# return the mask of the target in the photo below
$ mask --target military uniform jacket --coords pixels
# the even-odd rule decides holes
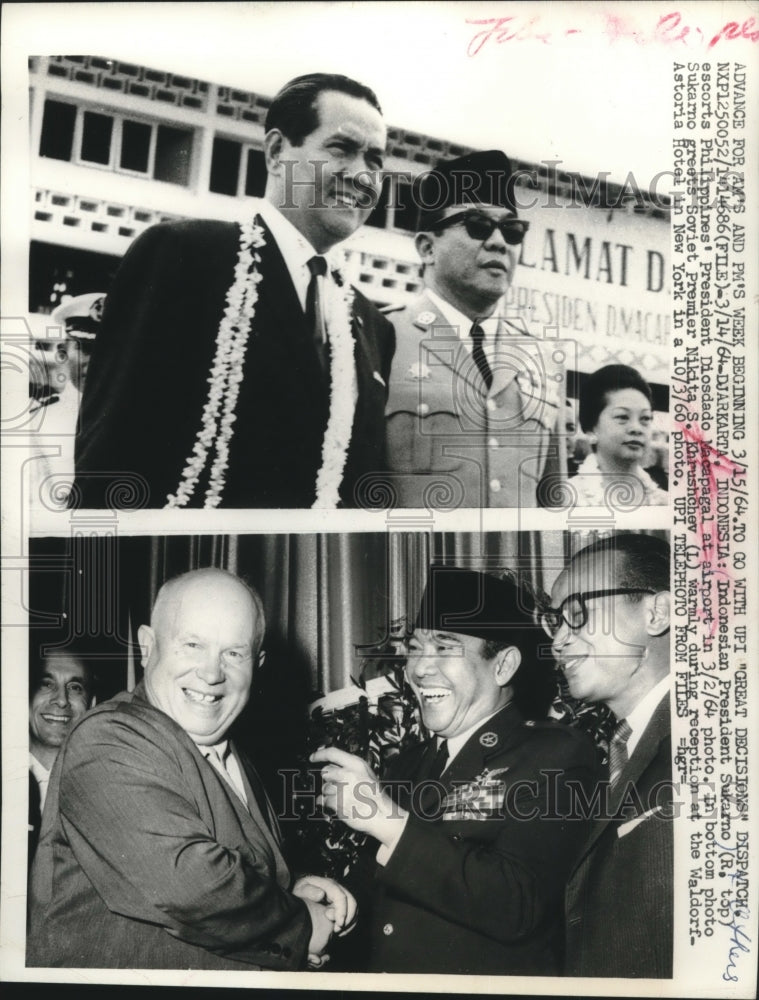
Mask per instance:
[[[143,233],[128,250],[109,292],[83,395],[76,449],[76,479],[72,503],[87,507],[162,508],[177,490],[202,425],[219,328],[237,262],[240,228],[236,224],[211,221],[186,221],[155,226]],[[265,245],[258,249],[258,297],[245,352],[221,507],[299,508],[312,506],[329,410],[329,387],[286,263],[264,224]],[[385,469],[383,416],[394,344],[393,327],[360,292],[354,292],[352,329],[358,397],[340,495],[344,506],[360,506],[356,491],[364,474]],[[214,451],[188,505],[202,507]]]
[[[240,755],[249,811],[178,725],[147,702],[141,684],[132,695],[122,695],[93,709],[75,724],[53,767],[43,817],[41,835],[32,872],[27,962],[30,967],[213,969],[297,969],[305,966],[312,925],[305,904],[289,892],[290,875],[280,850],[278,832],[253,767]]]
[[[449,509],[460,507],[535,507],[537,484],[546,476],[558,477],[561,468],[557,420],[564,407],[564,371],[551,352],[522,326],[507,320],[500,324],[495,356],[490,362],[494,380],[489,391],[473,359],[468,331],[463,340],[425,293],[405,308],[387,311],[396,329],[397,343],[386,410],[389,466],[397,504],[402,507]]]
[[[672,776],[669,696],[665,697],[657,708],[620,777],[609,810],[611,818],[598,818],[568,882],[566,901],[567,939],[567,974],[577,976],[670,978],[673,966],[673,865]]]
[[[550,975],[560,971],[563,889],[572,863],[588,832],[588,823],[567,817],[572,782],[588,791],[595,783],[597,772],[595,752],[589,740],[579,732],[554,722],[525,722],[517,708],[510,704],[475,732],[442,775],[444,797],[442,817],[428,820],[412,814],[386,866],[378,866],[373,918],[371,969],[390,972],[513,975]],[[398,755],[387,778],[387,790],[405,809],[413,806],[427,754],[434,753],[434,740]],[[425,800],[421,811],[434,812]]]

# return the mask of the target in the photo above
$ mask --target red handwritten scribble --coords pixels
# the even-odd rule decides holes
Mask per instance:
[[[498,45],[510,41],[538,40],[546,44],[550,42],[551,38],[550,32],[538,32],[535,28],[540,18],[535,16],[526,21],[514,15],[494,18],[478,19],[466,19],[467,24],[484,26],[485,30],[476,33],[470,41],[466,53],[471,57],[476,56],[491,38]]]
[[[703,28],[697,24],[686,23],[679,10],[672,10],[646,25],[615,12],[605,11],[599,9],[600,16],[595,26],[595,31],[612,44],[627,39],[641,45],[652,44],[658,45],[713,48],[719,43],[740,41],[759,42],[759,25],[753,16],[742,22],[729,21],[716,31]],[[485,47],[512,42],[538,41],[546,45],[569,36],[584,34],[578,27],[557,27],[554,18],[546,28],[546,20],[537,15],[528,18],[516,15],[466,20],[466,24],[482,27],[469,41],[466,51],[469,57],[477,56]]]
[[[757,23],[753,16],[740,25],[735,22],[728,22],[723,27],[711,40],[708,47],[711,48],[717,44],[717,42],[723,39],[732,40],[743,38],[755,43],[759,40],[759,30],[751,30]]]
[[[726,567],[726,563],[720,561],[719,534],[714,513],[717,509],[721,492],[719,482],[732,483],[736,475],[745,476],[745,466],[730,459],[709,443],[698,424],[687,424],[682,429],[686,445],[685,453],[688,466],[688,487],[694,498],[697,512],[696,521],[697,536],[701,547],[701,557],[698,564],[702,570],[701,586],[702,600],[701,612],[708,627],[708,634],[710,638],[716,633],[719,623],[717,616],[712,615],[711,608],[717,606],[717,596],[714,592],[718,578],[732,578]],[[695,447],[688,447],[688,442]]]

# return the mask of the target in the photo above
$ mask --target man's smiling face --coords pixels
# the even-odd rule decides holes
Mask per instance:
[[[365,100],[335,91],[324,91],[318,95],[315,103],[319,125],[298,146],[279,134],[268,140],[271,154],[270,170],[276,172],[279,193],[277,206],[319,253],[352,235],[369,217],[381,189],[383,160],[386,142],[386,129],[380,112]]]
[[[420,704],[424,725],[439,736],[449,738],[465,731],[498,710],[505,701],[503,682],[499,682],[497,657],[489,661],[483,655],[483,640],[477,637],[450,632],[416,629],[410,641],[406,669],[407,678]]]
[[[92,703],[88,674],[77,659],[62,653],[52,655],[46,659],[43,670],[30,702],[30,733],[32,749],[37,745],[50,749],[60,747],[73,723],[85,713]]]
[[[201,574],[178,584],[167,594],[151,627],[141,626],[140,641],[144,648],[145,681],[149,702],[170,716],[198,745],[212,745],[219,742],[247,703],[253,674],[254,658],[259,642],[257,613],[249,592],[239,581],[223,574]]]

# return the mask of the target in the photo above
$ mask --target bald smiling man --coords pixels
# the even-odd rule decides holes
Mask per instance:
[[[352,896],[331,880],[308,875],[294,883],[282,853],[277,822],[254,768],[229,740],[229,729],[248,701],[254,666],[259,658],[265,625],[261,597],[238,578],[221,570],[200,570],[169,581],[159,592],[149,624],[138,630],[146,676],[136,689],[99,706],[74,725],[52,771],[32,882],[27,965],[44,967],[292,970],[322,966],[330,937],[351,929],[356,909]]]

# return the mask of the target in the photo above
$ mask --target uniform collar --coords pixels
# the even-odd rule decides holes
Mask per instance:
[[[472,326],[475,321],[469,318],[454,306],[430,288],[426,288],[426,293],[432,304],[436,307],[448,324],[457,330],[460,339],[468,342]],[[490,316],[477,320],[484,331],[486,340],[495,340],[500,319],[500,317],[495,313]]]

